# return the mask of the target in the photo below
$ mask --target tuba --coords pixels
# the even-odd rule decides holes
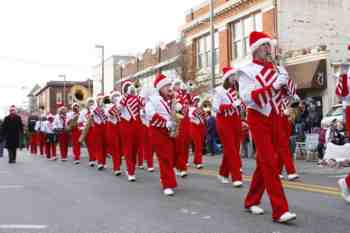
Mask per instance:
[[[89,92],[87,88],[81,85],[75,85],[71,88],[70,92],[70,96],[74,97],[73,98],[73,102],[77,102],[79,105],[83,105],[85,101],[86,101],[89,96]]]

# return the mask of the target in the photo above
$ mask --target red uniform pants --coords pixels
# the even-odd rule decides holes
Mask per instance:
[[[44,133],[38,132],[37,135],[38,144],[40,153],[40,155],[44,155],[44,152],[46,137]]]
[[[150,129],[151,137],[151,141],[156,153],[158,159],[160,172],[160,181],[163,189],[170,188],[175,188],[177,185],[176,178],[174,170],[175,148],[174,149],[175,144],[173,138],[169,137],[169,133],[167,129],[164,129],[152,127]]]
[[[106,163],[106,154],[107,144],[105,135],[107,134],[105,132],[107,128],[106,125],[107,124],[95,124],[93,127],[93,134],[92,139],[94,158],[96,158],[98,165],[103,165],[103,167]]]
[[[120,131],[120,127],[119,123],[115,124],[114,124],[110,122],[107,125],[107,131],[108,137],[106,138],[108,143],[108,147],[109,147],[111,152],[113,163],[113,171],[118,171],[120,170],[121,162],[121,150]]]
[[[241,124],[240,116],[236,115],[229,117],[217,116],[216,122],[218,134],[221,142],[223,146],[223,156],[222,161],[220,167],[219,174],[224,177],[229,177],[230,174],[232,181],[241,181],[242,179],[241,171],[240,170],[242,165],[240,155],[240,146]]]
[[[190,129],[189,127],[190,133],[190,138],[194,145],[194,159],[193,163],[196,165],[202,164],[203,162],[203,153],[202,153],[204,141],[205,141],[205,126],[204,124],[200,124],[198,125],[194,123],[190,122]]]
[[[289,174],[295,174],[296,170],[294,165],[293,158],[290,148],[289,144],[289,140],[291,135],[292,129],[291,123],[289,121],[287,116],[277,116],[278,121],[276,122],[278,125],[279,130],[277,132],[278,144],[277,151],[279,158],[279,172],[282,173],[283,168],[283,164],[285,167],[288,175]]]
[[[137,155],[139,148],[140,137],[141,127],[141,123],[140,119],[135,120],[131,119],[130,121],[126,121],[123,126],[123,133],[124,141],[123,139],[124,147],[124,153],[126,160],[127,168],[129,176],[130,175],[134,175],[135,171]]]
[[[348,137],[350,137],[350,106],[347,106],[345,110],[345,115],[346,121],[345,121],[347,133]]]
[[[81,135],[81,130],[77,127],[76,127],[72,129],[71,136],[72,144],[73,154],[73,158],[76,162],[76,160],[80,160],[81,154],[81,146],[79,142],[79,139]]]
[[[45,143],[45,150],[46,156],[48,159],[53,158],[57,157],[56,156],[56,143]]]
[[[263,194],[266,188],[272,207],[272,218],[277,221],[281,216],[283,214],[288,211],[288,204],[279,175],[278,157],[276,148],[278,147],[277,132],[279,129],[276,123],[277,115],[273,111],[268,118],[257,111],[250,109],[248,111],[248,124],[252,134],[253,140],[256,146],[256,160],[257,166],[252,179],[251,186],[245,201],[245,207],[248,208],[255,205],[259,205]]]
[[[153,168],[153,150],[150,138],[151,137],[150,133],[150,129],[146,125],[142,124],[142,136],[140,139],[140,150],[138,154],[138,164],[139,166],[143,165],[143,161],[146,160],[148,169],[149,168]]]
[[[30,149],[30,153],[34,155],[37,154],[37,144],[38,140],[37,135],[36,133],[31,133],[29,145]]]
[[[346,177],[345,181],[346,179],[346,183],[348,187],[349,190],[350,188],[350,174]]]
[[[175,164],[174,164],[176,168],[180,171],[187,171],[188,154],[190,142],[190,133],[189,129],[190,125],[190,121],[188,117],[186,117],[180,121],[179,131],[175,141],[176,149]]]
[[[69,135],[67,132],[60,132],[58,135],[58,140],[60,151],[61,159],[67,159],[68,151]]]
[[[96,160],[94,148],[94,142],[95,138],[94,134],[94,128],[95,127],[91,126],[87,134],[85,141],[87,148],[89,158],[89,162],[95,162]]]

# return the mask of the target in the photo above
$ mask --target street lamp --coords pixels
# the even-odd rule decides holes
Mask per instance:
[[[60,74],[59,76],[61,79],[62,77],[64,81],[63,82],[63,105],[66,106],[66,75],[64,74]]]
[[[210,0],[210,27],[211,45],[211,68],[210,66],[211,74],[211,79],[212,83],[211,84],[212,91],[214,94],[215,84],[215,66],[214,62],[215,58],[215,53],[214,49],[215,45],[215,40],[214,33],[215,35],[214,26],[214,1],[212,0]]]
[[[100,49],[101,49],[101,92],[104,96],[104,46],[102,45],[95,45],[95,48]]]

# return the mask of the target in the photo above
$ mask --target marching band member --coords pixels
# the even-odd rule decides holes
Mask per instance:
[[[38,120],[37,118],[29,117],[28,121],[28,125],[29,141],[29,145],[28,143],[30,153],[33,155],[37,155],[38,140],[36,130],[35,132],[35,127],[36,123]]]
[[[124,94],[120,102],[121,109],[123,121],[123,136],[124,138],[122,142],[124,149],[123,153],[126,158],[128,178],[129,181],[132,182],[136,181],[135,171],[137,155],[139,147],[140,139],[140,128],[141,130],[140,111],[144,105],[144,101],[141,97],[136,94],[136,89],[129,80],[123,83],[122,88]]]
[[[189,109],[191,102],[191,95],[182,87],[182,82],[178,81],[180,82],[175,82],[173,88],[177,105],[177,110],[179,110],[184,117],[180,122],[179,132],[175,140],[176,146],[176,151],[175,166],[177,170],[179,175],[183,178],[187,176],[187,165],[190,142],[189,124],[190,126],[189,113]]]
[[[73,152],[73,156],[74,164],[78,165],[79,163],[80,165],[81,147],[79,141],[80,135],[81,137],[81,132],[83,124],[83,117],[80,111],[80,107],[78,103],[73,103],[72,106],[72,111],[67,114],[67,117],[68,127],[71,133],[71,139]]]
[[[203,157],[202,150],[205,139],[206,123],[206,113],[199,107],[200,97],[196,95],[193,99],[193,104],[189,109],[189,113],[190,123],[189,127],[190,137],[192,141],[194,144],[194,160],[193,162],[197,169],[202,169],[203,167]]]
[[[228,183],[228,177],[231,176],[234,187],[240,187],[243,185],[241,171],[240,145],[241,126],[241,122],[239,108],[240,102],[238,96],[237,77],[236,70],[230,67],[223,68],[224,77],[223,75],[224,82],[223,85],[216,88],[213,104],[213,109],[216,114],[216,122],[218,134],[223,146],[223,158],[220,167],[219,176],[218,176],[222,183]]]
[[[106,114],[105,113],[103,103],[104,96],[103,94],[99,94],[96,98],[96,105],[92,107],[92,113],[91,111],[92,117],[93,138],[92,140],[94,147],[93,151],[95,155],[93,156],[96,158],[97,162],[97,169],[99,170],[103,170],[106,166],[107,149],[106,132],[105,134],[106,129],[106,125],[108,118]]]
[[[54,121],[54,129],[57,134],[59,147],[60,149],[61,161],[67,161],[68,150],[69,136],[69,135],[67,131],[67,110],[65,106],[59,108]]]
[[[51,160],[53,161],[57,159],[56,154],[56,150],[57,136],[54,129],[54,117],[50,112],[47,116],[47,120],[42,122],[42,133],[44,134],[45,142],[45,150],[47,159]]]
[[[340,73],[340,77],[338,79],[336,87],[336,94],[342,101],[343,107],[345,110],[345,122],[347,135],[349,138],[350,134],[350,81],[350,72],[347,67],[343,66],[342,65]],[[345,178],[341,179],[337,182],[340,188],[342,196],[347,203],[350,203],[350,174]],[[348,46],[348,50],[350,50],[350,43]]]
[[[159,162],[160,176],[160,180],[163,187],[163,193],[167,196],[171,196],[175,194],[174,189],[177,185],[174,169],[175,149],[174,138],[171,137],[169,130],[173,130],[176,126],[174,121],[172,118],[172,104],[170,103],[172,100],[171,80],[162,74],[158,74],[155,79],[154,86],[157,89],[158,93],[150,98],[146,106],[146,113],[150,120],[150,127],[151,141],[154,147]]]
[[[241,98],[247,106],[248,116],[247,121],[252,134],[253,140],[256,146],[256,158],[257,166],[251,182],[251,186],[245,201],[245,208],[249,210],[252,214],[263,214],[264,210],[259,206],[263,194],[266,188],[272,207],[272,219],[282,224],[296,219],[296,214],[289,212],[288,204],[279,175],[279,171],[277,149],[278,145],[277,132],[279,129],[276,123],[277,119],[275,100],[279,95],[280,90],[288,84],[288,76],[285,70],[281,67],[274,64],[271,57],[273,42],[271,38],[266,34],[262,32],[252,32],[249,37],[250,48],[253,55],[253,61],[239,69],[239,83]]]
[[[121,169],[120,171],[121,161],[122,152],[121,147],[121,137],[122,137],[120,125],[121,119],[121,113],[119,103],[121,96],[120,92],[116,91],[113,91],[110,96],[111,100],[111,104],[108,104],[106,108],[106,113],[108,118],[107,125],[107,136],[108,134],[107,140],[110,147],[113,163],[113,172],[115,176],[117,176],[121,175]]]
[[[40,155],[44,155],[44,151],[46,142],[44,130],[44,124],[46,121],[47,120],[45,115],[42,115],[36,123],[35,127],[37,143],[39,147],[39,149]]]
[[[142,108],[140,116],[142,124],[141,127],[140,147],[138,155],[139,155],[138,162],[138,164],[139,168],[143,169],[144,168],[143,164],[146,159],[147,166],[147,170],[150,172],[154,172],[153,157],[153,149],[152,144],[150,140],[151,139],[150,134],[150,127],[149,123],[150,119],[148,119],[145,109],[146,108]],[[142,91],[144,92],[142,93],[141,94],[142,98],[144,98],[146,104],[149,100],[149,97],[150,93],[144,93],[146,92],[145,87]]]

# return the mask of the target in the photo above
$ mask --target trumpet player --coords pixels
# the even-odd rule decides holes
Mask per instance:
[[[252,62],[240,68],[238,72],[240,93],[241,98],[247,107],[247,120],[256,148],[256,169],[254,173],[249,191],[245,200],[245,208],[253,214],[258,215],[263,214],[264,210],[260,206],[261,199],[264,192],[266,190],[272,206],[272,217],[274,221],[281,223],[289,222],[296,219],[296,214],[289,212],[288,203],[279,177],[277,133],[279,129],[276,123],[277,119],[277,115],[275,102],[282,88],[288,85],[288,76],[285,70],[273,63],[271,58],[272,50],[274,44],[272,38],[263,32],[252,32],[249,36],[249,44],[253,59]]]
[[[239,108],[240,102],[238,97],[237,78],[237,70],[230,67],[223,68],[223,85],[216,88],[213,104],[213,109],[216,114],[216,122],[218,134],[223,146],[223,157],[221,163],[218,177],[222,183],[229,183],[229,176],[231,176],[233,186],[238,188],[242,186],[241,163],[239,150],[240,146],[241,122]]]
[[[54,124],[54,129],[57,135],[58,139],[59,148],[60,148],[61,161],[67,161],[68,150],[69,136],[67,129],[67,111],[66,107],[63,106],[58,109],[58,112],[55,117]]]
[[[155,79],[154,86],[157,90],[158,93],[150,98],[146,105],[146,113],[150,121],[150,129],[151,141],[157,156],[159,164],[160,176],[160,180],[163,190],[164,195],[171,196],[175,194],[174,190],[177,185],[174,169],[175,151],[175,141],[173,133],[177,128],[173,114],[174,109],[172,109],[173,93],[171,87],[171,80],[162,74],[158,74]]]
[[[189,129],[191,141],[194,143],[194,159],[193,163],[197,169],[202,169],[203,167],[203,157],[202,150],[205,139],[206,125],[206,114],[203,110],[199,105],[200,101],[200,97],[196,95],[193,99],[193,104],[189,109],[189,114],[190,122]]]
[[[120,92],[116,91],[112,91],[110,96],[111,100],[111,103],[106,106],[106,113],[108,118],[107,125],[107,133],[108,137],[106,138],[108,142],[109,148],[110,148],[113,162],[113,168],[112,168],[114,176],[120,176],[121,174],[120,165],[121,167],[121,158],[122,154],[121,145],[121,140],[122,134],[120,126],[121,118],[121,114],[119,102],[121,98],[121,96]]]
[[[80,162],[81,150],[81,146],[79,142],[79,138],[81,137],[81,134],[83,126],[83,117],[80,111],[80,107],[78,103],[73,103],[72,106],[72,111],[68,113],[67,114],[67,118],[69,130],[71,134],[71,140],[72,144],[73,156],[74,164],[78,165]]]
[[[349,66],[342,66],[336,87],[336,95],[342,100],[343,106],[345,109],[345,122],[347,134],[348,137],[350,137],[350,83],[350,73],[348,67]],[[339,180],[338,184],[340,188],[342,196],[347,203],[350,203],[350,172],[347,177]],[[348,46],[348,50],[350,50],[350,43]]]
[[[128,181],[132,182],[136,181],[135,171],[136,165],[137,154],[140,147],[140,135],[139,135],[141,128],[140,112],[144,105],[144,101],[141,97],[136,94],[136,89],[130,81],[125,81],[122,85],[123,92],[124,94],[120,102],[121,111],[122,115],[121,115],[123,123],[123,136],[124,138],[122,142],[124,149],[123,154],[125,155],[126,159],[128,177]]]

